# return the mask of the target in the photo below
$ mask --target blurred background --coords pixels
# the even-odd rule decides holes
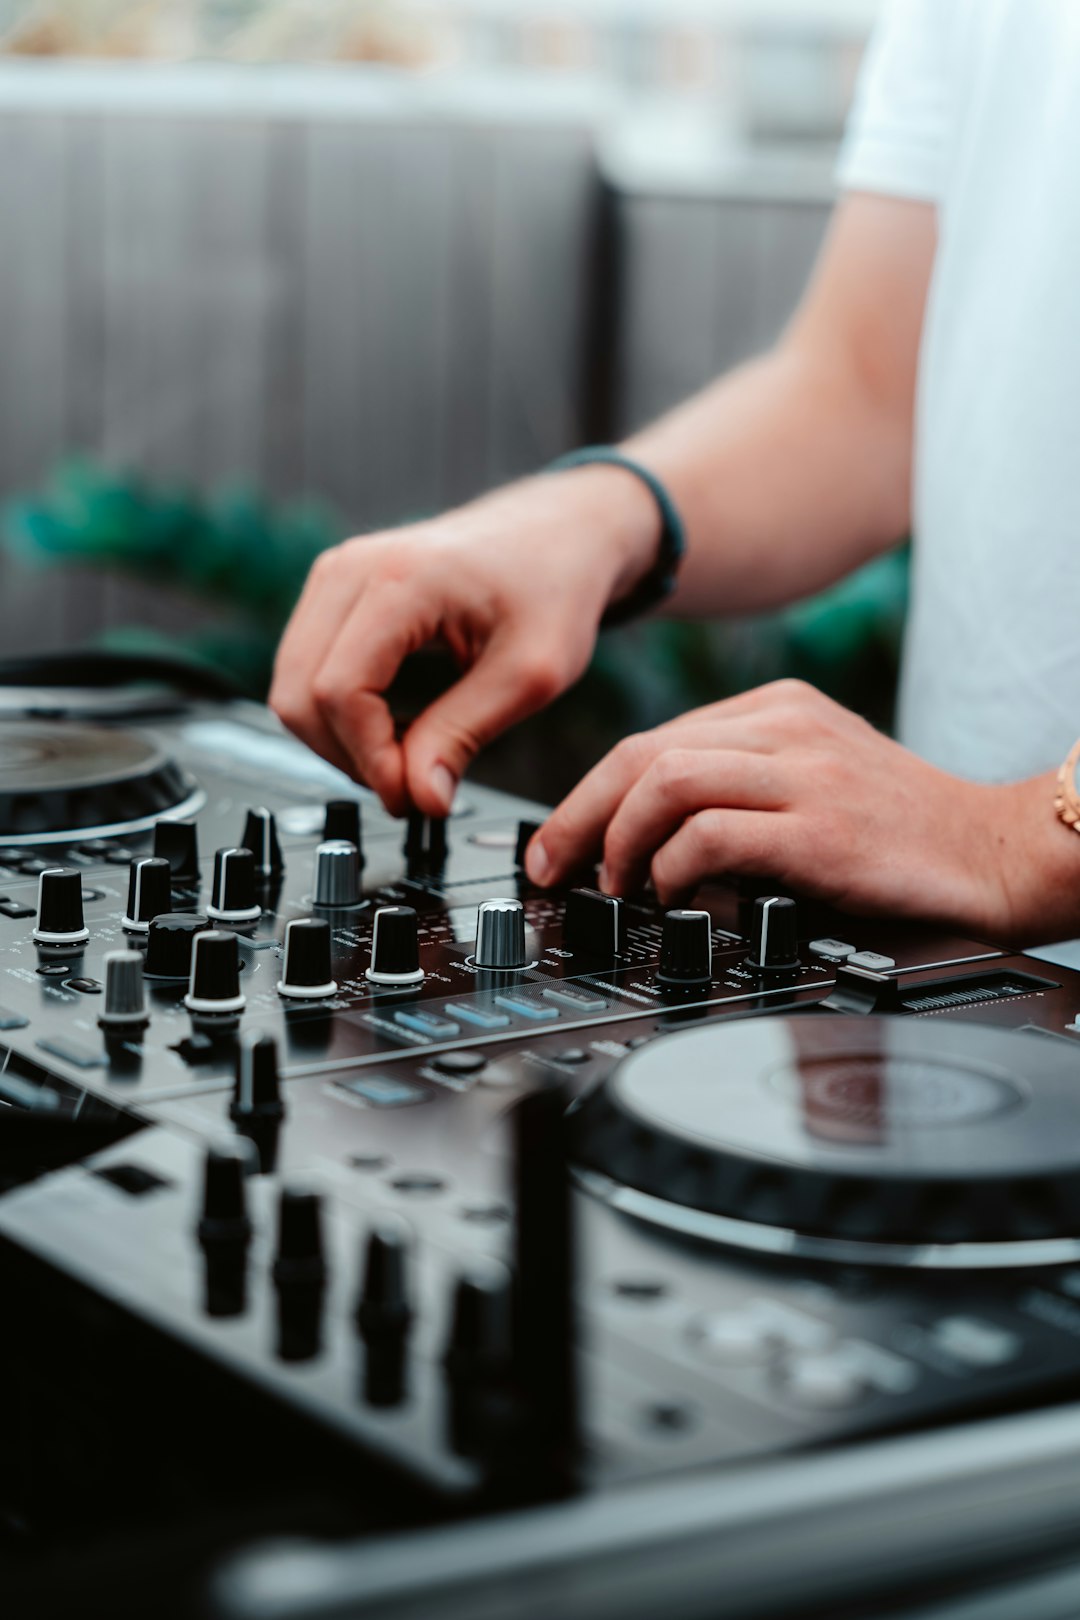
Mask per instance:
[[[540,466],[582,441],[615,439],[774,339],[794,307],[827,225],[836,148],[877,0],[0,0],[0,657],[92,644],[201,658],[261,696],[278,636],[314,554],[346,535],[416,519]],[[594,668],[576,693],[492,752],[481,766],[486,778],[552,799],[621,734],[782,672],[799,673],[888,725],[907,582],[900,553],[823,598],[764,621],[720,627],[652,625],[604,637]]]

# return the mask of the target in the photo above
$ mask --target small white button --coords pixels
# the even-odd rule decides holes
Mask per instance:
[[[1019,1354],[1020,1344],[1017,1336],[994,1324],[970,1317],[954,1316],[939,1321],[934,1332],[934,1337],[939,1346],[955,1359],[974,1367],[997,1367],[1012,1361]]]
[[[897,964],[893,958],[870,951],[856,953],[848,958],[848,965],[874,972],[882,973],[894,968]]]
[[[855,955],[855,947],[848,943],[835,939],[826,938],[812,941],[808,947],[812,954],[839,960],[845,960]]]
[[[837,1409],[853,1405],[865,1394],[865,1382],[842,1358],[833,1356],[799,1357],[786,1368],[783,1383],[785,1393],[802,1404],[822,1409]]]

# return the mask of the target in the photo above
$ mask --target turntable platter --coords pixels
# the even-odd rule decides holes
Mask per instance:
[[[762,1231],[781,1231],[828,1256],[833,1245],[951,1246],[1016,1245],[1080,1238],[1080,1064],[1064,1044],[1003,1029],[896,1018],[855,1019],[809,1015],[698,1028],[633,1052],[574,1115],[577,1160],[618,1187],[645,1196],[634,1207],[663,1221],[665,1211],[693,1211],[706,1218],[697,1228],[684,1215],[666,1223],[738,1242],[740,1225],[754,1247],[788,1247],[760,1240]]]
[[[201,800],[195,781],[148,738],[109,728],[3,720],[0,724],[0,844],[47,843],[94,836],[129,833],[150,826],[159,815],[186,813],[198,807]]]

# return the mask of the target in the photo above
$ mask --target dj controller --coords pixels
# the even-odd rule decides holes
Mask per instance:
[[[83,1556],[121,1614],[119,1569],[138,1555],[182,1563],[178,1527],[191,1526],[208,1565],[261,1536],[384,1537],[423,1527],[496,1523],[537,1504],[601,1498],[708,1475],[1076,1399],[1080,1362],[1080,975],[924,927],[842,917],[759,884],[709,886],[688,910],[603,896],[591,871],[565,892],[533,888],[520,857],[544,807],[466,785],[447,822],[390,820],[373,797],[309,754],[253,704],[8,690],[0,704],[0,1371],[6,1395],[0,1502],[14,1569]],[[205,1613],[205,1597],[180,1599],[175,1612]]]

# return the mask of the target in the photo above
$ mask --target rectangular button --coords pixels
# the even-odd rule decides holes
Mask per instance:
[[[35,916],[35,908],[26,906],[16,901],[6,899],[0,902],[0,915],[12,919],[20,919]]]
[[[462,1022],[483,1030],[494,1030],[508,1026],[511,1020],[507,1014],[495,1012],[484,1008],[465,1004],[447,1003],[444,1011]]]
[[[0,1031],[17,1029],[25,1027],[30,1023],[28,1017],[0,1006]]]
[[[378,1076],[372,1076],[336,1082],[339,1088],[356,1096],[373,1107],[398,1107],[411,1105],[425,1100],[427,1094],[419,1088],[408,1083]]]
[[[41,1040],[36,1043],[39,1049],[80,1069],[90,1069],[104,1065],[105,1059],[104,1054],[70,1040],[58,1038]]]
[[[848,965],[854,967],[878,973],[882,973],[895,968],[896,964],[894,958],[870,951],[865,951],[854,954],[848,958]]]
[[[448,1039],[460,1034],[460,1027],[457,1023],[433,1014],[416,1011],[399,1011],[394,1014],[394,1021],[402,1026],[431,1039]]]
[[[512,994],[497,994],[494,999],[498,1005],[519,1016],[535,1022],[544,1022],[558,1019],[559,1013],[555,1007],[546,1006],[538,1000],[528,999],[523,996],[517,997]]]
[[[581,1013],[594,1013],[607,1010],[608,1002],[596,993],[571,985],[562,985],[545,989],[542,993],[544,998]]]

